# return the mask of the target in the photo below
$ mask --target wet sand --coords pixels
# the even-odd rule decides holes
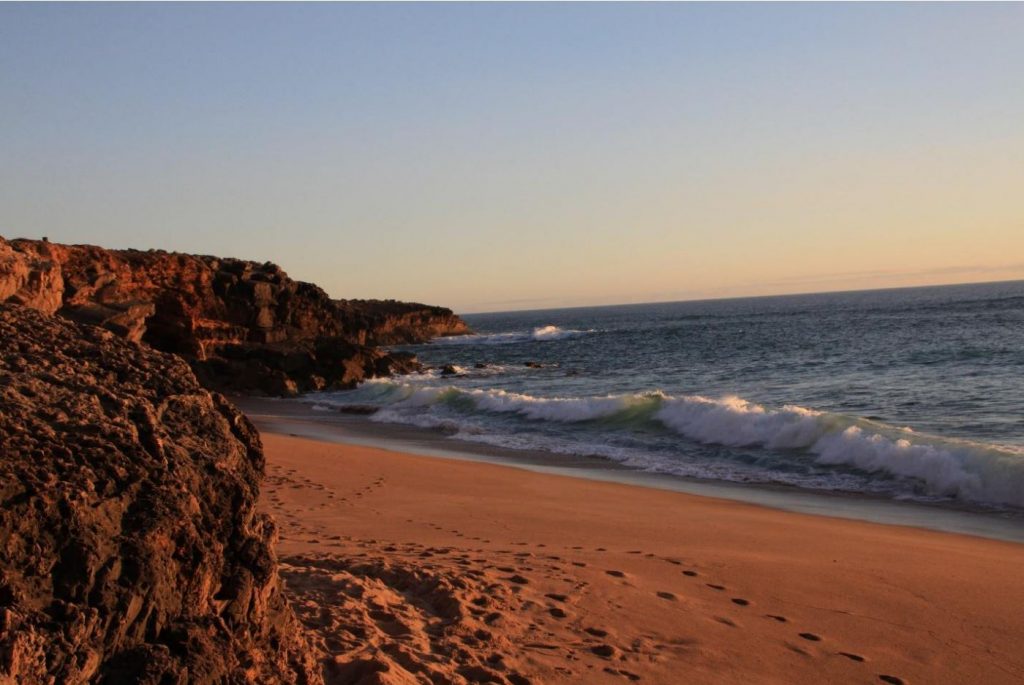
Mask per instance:
[[[959,535],[791,513],[732,501],[527,471],[500,465],[413,455],[276,434],[262,426],[268,464],[261,502],[278,521],[283,574],[296,611],[325,651],[327,677],[334,683],[498,682],[503,683],[870,683],[1018,683],[1024,681],[1024,581],[1024,545]]]

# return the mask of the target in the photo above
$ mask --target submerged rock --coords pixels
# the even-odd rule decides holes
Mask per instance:
[[[440,372],[441,376],[448,377],[460,377],[465,375],[464,370],[456,365],[448,364],[442,367]]]
[[[321,682],[315,658],[283,596],[277,572],[273,522],[255,509],[264,463],[260,438],[251,423],[221,395],[204,390],[183,360],[128,341],[98,327],[83,326],[21,306],[0,304],[0,552],[0,682],[25,684],[144,683],[262,683],[315,684]],[[39,299],[21,285],[22,301]]]

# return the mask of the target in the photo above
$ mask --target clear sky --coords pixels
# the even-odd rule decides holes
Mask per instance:
[[[305,4],[0,4],[0,234],[121,247],[151,247],[276,261],[294,277],[317,282],[334,297],[392,297],[447,305],[464,312],[1024,278],[1024,4]]]

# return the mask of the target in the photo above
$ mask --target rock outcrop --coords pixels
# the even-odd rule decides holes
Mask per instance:
[[[468,326],[448,309],[412,303],[370,300],[333,300],[318,286],[293,280],[275,264],[158,251],[110,250],[88,245],[62,245],[44,241],[0,239],[0,302],[8,301],[105,328],[132,341],[142,341],[159,350],[176,353],[188,360],[205,386],[217,389],[287,395],[302,391],[351,387],[363,378],[407,372],[419,368],[411,355],[381,351],[377,345],[423,342],[434,337],[469,333]]]
[[[0,305],[0,682],[23,685],[140,683],[144,685],[266,683],[315,684],[321,681],[313,654],[282,594],[272,544],[275,534],[272,521],[254,510],[264,464],[260,440],[253,426],[223,396],[204,390],[182,359],[131,342],[99,327],[84,326],[22,306]],[[59,292],[60,281],[50,267],[35,265],[36,271],[7,272],[7,294],[21,302],[52,310],[59,304],[45,292]],[[80,292],[65,282],[64,308]]]
[[[364,345],[394,345],[422,343],[438,337],[468,334],[472,332],[464,322],[447,308],[387,300],[335,300],[341,316],[343,335],[353,342]]]

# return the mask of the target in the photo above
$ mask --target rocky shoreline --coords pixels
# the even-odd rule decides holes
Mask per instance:
[[[419,370],[415,356],[378,347],[471,332],[449,309],[396,301],[333,300],[317,286],[293,280],[275,264],[155,251],[109,250],[97,247],[0,238],[0,540],[0,683],[30,685],[139,683],[145,685],[224,684],[318,685],[323,682],[323,656],[309,640],[285,599],[274,549],[277,537],[274,520],[256,511],[265,464],[260,437],[252,423],[217,391],[286,396],[312,390],[349,388],[365,378]]]
[[[412,354],[382,351],[379,346],[424,342],[436,337],[471,333],[469,327],[447,308],[386,300],[333,300],[317,285],[293,280],[276,264],[160,251],[112,250],[86,245],[63,245],[42,240],[0,239],[0,302],[7,301],[78,322],[102,327],[124,338],[179,355],[190,364],[203,386],[213,390],[289,397],[302,392],[350,388],[365,378],[410,372],[421,368]]]

